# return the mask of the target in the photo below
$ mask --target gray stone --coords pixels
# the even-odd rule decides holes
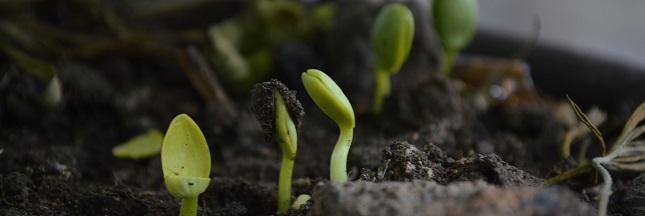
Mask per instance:
[[[334,215],[338,216],[351,215],[389,216],[394,215],[547,215],[592,215],[596,212],[592,207],[582,201],[572,192],[565,188],[556,187],[538,188],[518,187],[504,188],[488,184],[482,181],[468,182],[463,182],[447,185],[442,185],[429,181],[419,181],[415,182],[391,182],[385,183],[363,182],[337,183],[330,182],[318,185],[314,193],[314,215]]]

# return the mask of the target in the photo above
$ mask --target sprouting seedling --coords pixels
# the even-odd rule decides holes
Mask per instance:
[[[375,59],[376,68],[375,73],[375,86],[372,104],[372,112],[377,115],[381,111],[385,97],[389,95],[391,90],[390,83],[390,74],[397,74],[408,55],[412,44],[414,33],[414,20],[411,12],[405,5],[398,3],[393,3],[381,9],[373,25],[371,35],[371,43]]]
[[[432,12],[435,30],[438,36],[444,52],[440,68],[439,75],[443,77],[448,77],[452,69],[456,55],[460,51],[468,45],[472,39],[475,32],[478,13],[478,0],[433,0]]]
[[[303,194],[298,196],[292,205],[291,208],[298,209],[301,207],[299,206],[306,204],[311,198],[311,196],[306,194]]]
[[[210,182],[209,173],[210,175],[211,161],[209,149],[204,136],[196,123],[187,114],[180,114],[172,120],[163,141],[161,153],[161,160],[165,183],[168,190],[173,196],[182,199],[182,203],[180,213],[181,216],[193,216],[197,214],[198,196],[206,190]]]
[[[336,122],[340,129],[340,135],[332,153],[330,169],[330,180],[338,182],[348,182],[346,169],[347,163],[347,157],[353,138],[353,130],[355,126],[355,117],[353,109],[349,101],[340,88],[328,75],[319,70],[314,69],[310,69],[302,73],[302,81],[307,92],[320,109],[329,117]]]
[[[297,149],[297,129],[301,124],[301,120],[304,115],[303,109],[301,105],[295,97],[295,91],[291,91],[279,81],[273,79],[270,81],[257,84],[252,90],[251,103],[251,107],[255,115],[264,131],[265,139],[268,143],[275,137],[281,148],[283,157],[280,171],[278,189],[278,212],[285,212],[291,204],[291,184],[292,172]]]

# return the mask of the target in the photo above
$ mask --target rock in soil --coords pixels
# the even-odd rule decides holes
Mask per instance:
[[[446,153],[438,147],[430,143],[425,147],[423,152],[405,141],[398,141],[392,143],[389,147],[383,150],[382,163],[377,172],[373,172],[364,169],[359,180],[368,181],[399,181],[432,180],[444,184],[463,181],[473,181],[482,180],[490,184],[506,187],[515,187],[519,186],[528,187],[535,187],[542,186],[546,183],[544,179],[539,178],[532,175],[506,163],[494,154],[485,156],[478,154],[457,160],[448,157]]]
[[[405,183],[399,182],[377,183],[372,182],[328,183],[319,185],[314,191],[314,215],[368,215],[372,216],[387,215],[502,215],[592,215],[596,213],[592,207],[582,201],[572,192],[567,189],[558,187],[536,188],[516,187],[504,188],[488,184],[482,181],[468,182],[463,182],[447,185],[441,185],[435,182],[423,181]]]
[[[634,179],[631,185],[626,188],[620,201],[621,207],[619,211],[626,215],[645,215],[645,174],[641,174],[641,175]]]

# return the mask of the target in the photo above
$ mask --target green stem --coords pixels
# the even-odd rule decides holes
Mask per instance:
[[[383,103],[385,99],[391,92],[390,74],[386,71],[381,70],[377,69],[375,76],[375,86],[373,98],[372,103],[372,111],[375,115],[380,113],[383,107]]]
[[[447,78],[449,77],[451,72],[454,65],[454,61],[457,53],[453,51],[445,51],[442,60],[440,67],[439,76],[442,77]]]
[[[197,214],[197,209],[198,199],[196,196],[195,198],[185,199],[182,200],[182,202],[179,216],[196,216]]]
[[[347,158],[349,150],[350,149],[353,137],[353,128],[346,128],[340,127],[340,135],[332,153],[330,169],[330,180],[337,182],[348,182],[347,171]]]
[[[294,158],[290,158],[285,154],[283,154],[282,165],[280,171],[279,179],[278,194],[278,212],[283,212],[287,211],[291,204],[291,190],[292,172],[294,164]]]

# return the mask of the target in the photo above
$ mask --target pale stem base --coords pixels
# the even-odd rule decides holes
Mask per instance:
[[[391,91],[390,74],[389,72],[381,70],[377,70],[375,74],[375,86],[374,93],[372,101],[372,114],[378,114],[381,112],[385,98],[389,95]]]
[[[454,65],[454,61],[457,53],[455,52],[449,51],[445,51],[444,53],[440,67],[439,76],[442,77],[447,78],[449,77]]]
[[[331,159],[330,172],[330,179],[335,182],[348,182],[347,169],[347,158],[349,150],[350,149],[353,137],[353,128],[340,128],[340,135],[338,140],[334,148]]]
[[[278,212],[283,212],[287,211],[291,204],[291,192],[292,172],[294,164],[294,159],[289,157],[285,155],[282,160],[282,165],[280,171],[279,177],[278,194]]]
[[[183,199],[182,202],[179,216],[196,216],[197,214],[197,209],[198,199],[196,196],[195,198],[187,199]]]

